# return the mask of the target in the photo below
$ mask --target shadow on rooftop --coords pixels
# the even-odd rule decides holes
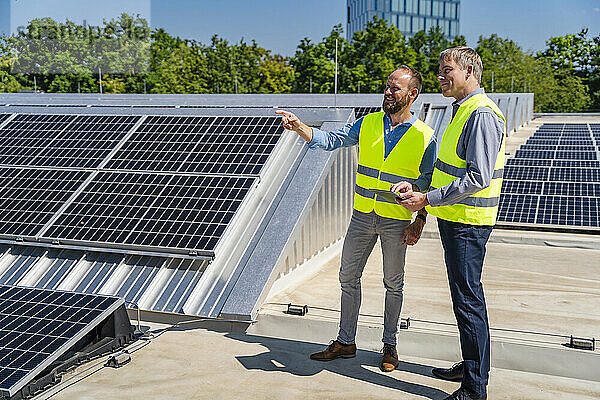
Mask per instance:
[[[381,358],[381,354],[372,351],[358,350],[356,358],[350,359],[338,359],[327,362],[314,361],[309,359],[309,354],[323,349],[325,345],[285,339],[280,339],[236,333],[227,333],[226,337],[248,343],[257,343],[269,348],[266,352],[250,356],[238,356],[234,357],[248,370],[276,371],[288,373],[299,376],[313,376],[322,371],[328,371],[355,379],[412,394],[432,399],[442,399],[448,395],[439,389],[400,380],[394,377],[393,373],[387,374],[378,371]],[[403,371],[431,377],[431,366],[401,361],[397,369]],[[372,367],[378,370],[373,371],[365,367]]]

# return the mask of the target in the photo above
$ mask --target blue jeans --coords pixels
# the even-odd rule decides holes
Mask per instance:
[[[404,221],[381,217],[374,213],[364,213],[354,210],[343,246],[339,279],[341,286],[341,306],[340,327],[337,341],[346,344],[354,344],[355,340],[359,310],[361,302],[361,276],[368,258],[379,236],[383,255],[383,282],[386,290],[385,301],[383,343],[396,345],[397,327],[403,300],[404,268],[405,263],[406,245],[402,244],[401,238],[410,221]]]
[[[462,382],[462,386],[482,396],[486,393],[486,389],[490,367],[490,342],[488,318],[481,277],[487,242],[492,230],[493,226],[479,226],[447,221],[438,218],[438,226],[443,247],[447,272],[454,312],[459,330],[462,355],[464,362],[464,374]]]

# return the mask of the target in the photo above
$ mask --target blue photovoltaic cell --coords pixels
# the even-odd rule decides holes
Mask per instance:
[[[537,204],[539,196],[535,195],[501,194],[498,217],[498,222],[525,223],[535,223],[535,219],[537,208]]]
[[[9,165],[30,165],[33,160],[77,117],[73,115],[57,115],[35,114],[19,114],[0,130],[0,164]]]
[[[212,251],[248,192],[257,178],[253,177],[192,176],[152,173],[118,173],[102,172],[88,185],[61,215],[44,235],[49,238],[66,239],[111,243],[188,249]]]
[[[558,145],[556,144],[553,145],[549,144],[543,144],[545,145],[539,144],[524,144],[519,147],[520,150],[534,150],[549,151],[547,150],[553,151],[557,149]]]
[[[96,326],[90,322],[101,320],[123,302],[119,298],[112,297],[11,286],[0,286],[0,392],[10,397],[32,380],[48,366],[62,355],[81,338]]]
[[[548,180],[548,178],[550,167],[525,166],[507,165],[504,169],[504,179],[511,180],[530,180],[544,181]]]
[[[557,150],[555,154],[555,159],[573,160],[597,160],[597,153],[594,151],[571,151]]]
[[[550,171],[550,175],[548,180],[552,181],[567,182],[576,182],[581,183],[600,182],[600,169],[578,168],[579,169],[569,168],[552,168]]]
[[[558,124],[543,126],[518,149],[515,158],[507,160],[505,169],[498,222],[533,223],[544,225],[584,227],[593,228],[598,227],[598,204],[600,200],[600,161],[598,157],[599,149],[586,124]]]
[[[136,116],[96,115],[80,115],[48,145],[48,147],[42,150],[37,157],[30,161],[30,165],[41,166],[96,168],[134,125],[140,117]]]
[[[553,159],[555,155],[555,151],[551,151],[529,150],[522,150],[518,149],[516,152],[515,157],[518,158],[523,158],[546,159]]]
[[[279,117],[221,117],[216,119],[201,138],[193,151],[180,168],[179,172],[188,172],[208,174],[245,175],[258,175],[275,147],[284,130]]]
[[[552,160],[542,159],[521,159],[511,158],[506,160],[506,165],[509,166],[513,166],[511,165],[518,166],[552,166],[553,164]]]
[[[148,171],[166,171],[211,174],[244,175],[258,175],[277,143],[284,130],[278,117],[274,116],[254,117],[203,117],[175,116],[151,116],[146,119],[126,143],[112,158],[106,166],[110,169]]]
[[[546,195],[573,196],[596,197],[600,197],[600,183],[585,183],[563,182],[544,182],[543,194]]]
[[[41,229],[79,187],[90,173],[83,171],[53,170],[25,169],[9,167],[0,169],[0,234],[4,234],[24,236],[33,236]]]
[[[595,227],[599,227],[598,221],[599,215],[598,202],[599,198],[575,197],[551,196],[540,196],[538,214],[535,222],[539,224]]]
[[[539,181],[524,181],[508,180],[504,179],[502,183],[501,193],[527,194],[541,194],[542,192],[543,182]]]
[[[596,160],[553,160],[552,166],[556,167],[579,168],[600,168],[600,161]]]

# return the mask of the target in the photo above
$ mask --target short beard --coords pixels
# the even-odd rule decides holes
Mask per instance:
[[[407,95],[405,96],[391,104],[385,102],[385,96],[383,102],[382,107],[385,113],[389,115],[392,115],[397,113],[401,111],[408,103],[409,99]]]

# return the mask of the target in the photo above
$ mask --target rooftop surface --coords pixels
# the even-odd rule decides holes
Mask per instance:
[[[215,399],[345,399],[349,398],[388,399],[442,399],[457,388],[458,384],[434,379],[430,371],[433,366],[448,366],[458,359],[459,352],[442,252],[435,221],[430,217],[421,242],[408,250],[402,318],[411,317],[411,328],[399,332],[400,367],[390,374],[379,371],[384,288],[382,283],[381,250],[376,246],[363,273],[363,298],[357,343],[360,350],[355,358],[322,363],[309,360],[308,355],[323,348],[336,334],[339,315],[339,284],[337,278],[340,244],[336,245],[280,283],[264,305],[257,320],[244,332],[223,332],[198,324],[183,324],[179,327],[165,330],[166,326],[146,323],[154,334],[154,339],[133,343],[131,361],[120,369],[102,368],[103,358],[81,366],[63,378],[63,382],[37,398],[70,399],[210,398]],[[600,350],[590,351],[568,349],[562,345],[569,335],[598,338],[600,333],[600,252],[598,236],[539,232],[495,230],[488,246],[483,278],[492,333],[492,368],[488,390],[490,399],[600,399]],[[544,122],[600,122],[599,116],[591,120],[560,116],[539,118],[508,139],[507,152],[511,153]],[[309,305],[309,313],[303,317],[284,315],[286,303]]]

